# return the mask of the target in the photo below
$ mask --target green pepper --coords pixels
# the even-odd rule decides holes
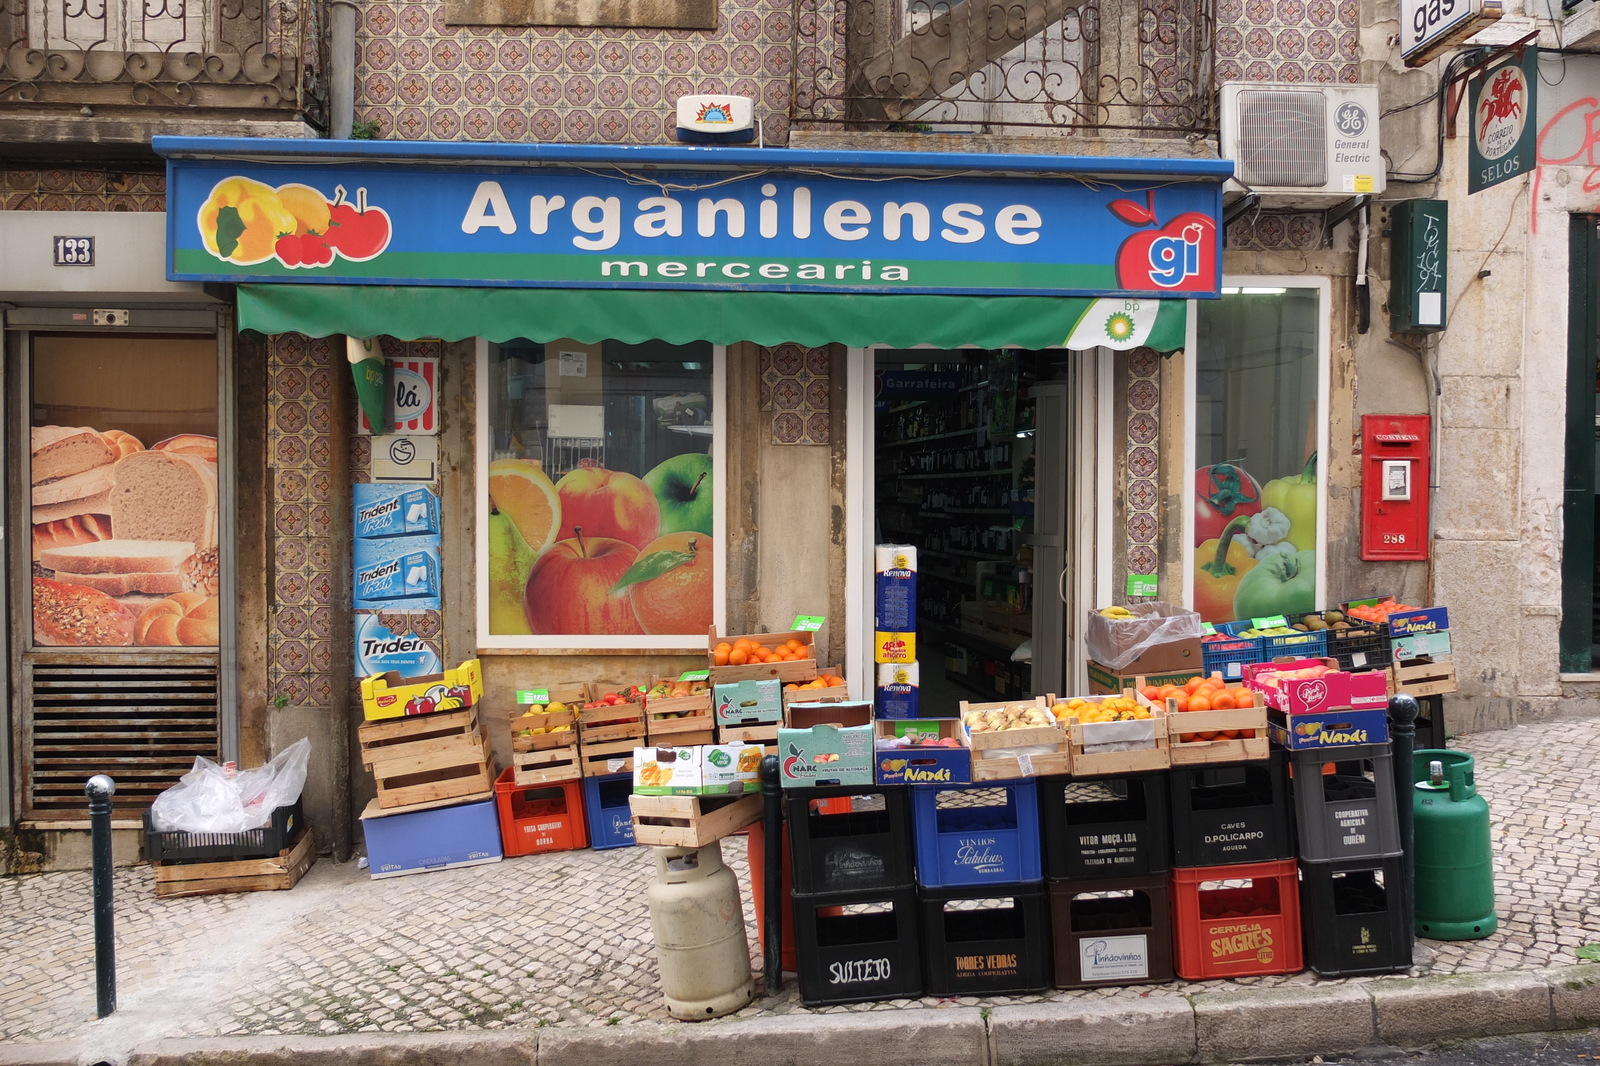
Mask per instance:
[[[1242,577],[1256,566],[1256,560],[1250,557],[1242,534],[1250,518],[1240,514],[1225,524],[1219,536],[1204,542],[1196,550],[1197,569],[1195,575],[1194,608],[1204,622],[1230,621],[1239,616],[1233,613],[1235,594]]]
[[[1313,452],[1300,474],[1270,480],[1263,488],[1261,493],[1263,508],[1275,508],[1289,519],[1290,525],[1288,532],[1282,539],[1293,543],[1297,549],[1312,549],[1318,544],[1317,535],[1318,484],[1317,475],[1318,454]]]
[[[1293,616],[1308,614],[1315,609],[1316,579],[1316,551],[1301,550],[1291,554],[1274,554],[1261,561],[1239,582],[1234,603],[1235,618],[1254,618],[1278,615]]]

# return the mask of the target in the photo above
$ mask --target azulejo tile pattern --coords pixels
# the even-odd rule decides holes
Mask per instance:
[[[1159,472],[1160,416],[1159,358],[1150,348],[1134,350],[1127,358],[1126,417],[1126,476],[1124,486],[1125,527],[1127,532],[1126,564],[1130,574],[1151,574],[1158,570],[1157,537],[1160,529],[1158,510],[1160,495],[1157,479]]]
[[[760,364],[760,409],[770,414],[772,444],[828,444],[830,440],[830,375],[828,350],[808,348],[795,344],[785,344],[774,347],[758,349]]]
[[[1294,84],[1352,84],[1359,81],[1360,36],[1360,6],[1358,0],[1217,0],[1217,13],[1215,78],[1219,83],[1229,81],[1279,82]]]
[[[165,210],[165,175],[159,172],[129,172],[108,168],[98,169],[0,170],[0,210],[61,211],[159,212]]]
[[[357,42],[358,120],[378,122],[381,137],[393,139],[592,143],[661,143],[674,139],[674,100],[686,94],[727,92],[754,98],[767,144],[787,143],[795,16],[789,0],[759,0],[747,5],[720,5],[718,28],[708,31],[534,27],[489,28],[446,26],[443,3],[399,3],[390,1],[364,4]]]

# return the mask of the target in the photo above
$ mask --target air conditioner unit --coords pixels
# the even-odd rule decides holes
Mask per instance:
[[[1235,163],[1235,180],[1271,204],[1327,206],[1330,200],[1385,191],[1387,167],[1379,149],[1379,105],[1376,85],[1319,86],[1234,82],[1221,86],[1221,154]]]

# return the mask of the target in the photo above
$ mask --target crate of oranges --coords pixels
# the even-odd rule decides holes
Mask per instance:
[[[839,666],[830,666],[821,669],[812,680],[801,682],[788,682],[783,687],[783,700],[785,707],[793,703],[849,700],[848,685],[843,677]]]
[[[1168,727],[1166,711],[1160,705],[1141,701],[1132,689],[1121,694],[1077,697],[1055,703],[1050,710],[1068,731],[1071,757],[1071,774],[1075,777],[1090,777],[1161,770],[1168,768]]]
[[[815,651],[815,634],[808,631],[792,631],[736,636],[718,636],[713,626],[708,632],[708,658],[713,685],[748,680],[776,679],[783,682],[809,682],[818,675]]]
[[[1171,719],[1171,764],[1176,765],[1235,762],[1267,759],[1269,752],[1266,725],[1266,708],[1247,687],[1227,684],[1219,672],[1206,677],[1196,676],[1183,685],[1139,685],[1140,696],[1153,703],[1164,703]]]

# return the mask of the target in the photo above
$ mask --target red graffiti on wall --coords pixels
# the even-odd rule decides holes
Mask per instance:
[[[1537,164],[1533,172],[1532,203],[1537,206],[1543,165],[1557,166],[1580,165],[1588,168],[1581,185],[1583,191],[1592,193],[1600,190],[1600,118],[1600,99],[1591,96],[1576,100],[1561,109],[1539,129],[1536,140]],[[1558,133],[1566,138],[1579,140],[1577,149],[1566,157],[1556,157],[1547,150],[1547,141]],[[1537,230],[1537,207],[1531,213],[1531,229]],[[1581,137],[1573,136],[1581,129]]]

